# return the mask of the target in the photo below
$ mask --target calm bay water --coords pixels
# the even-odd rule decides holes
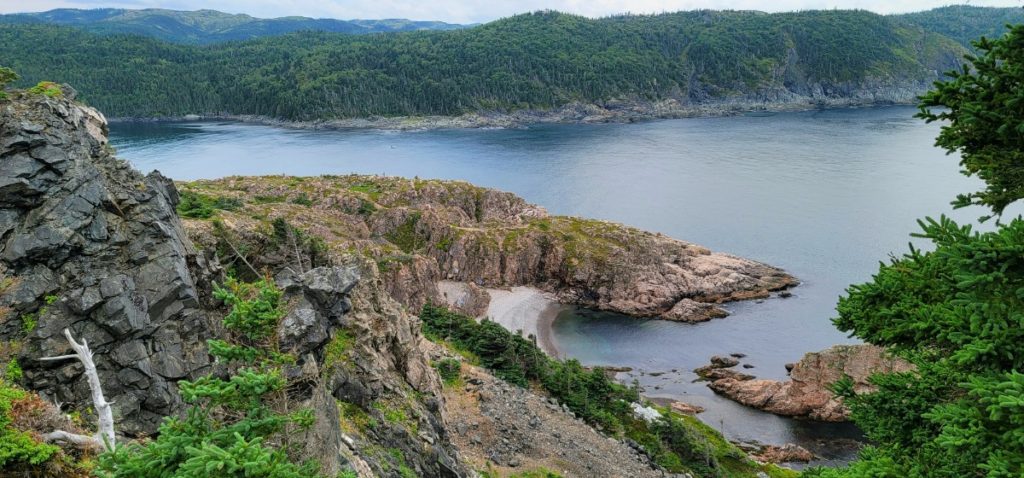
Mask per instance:
[[[558,214],[569,214],[618,221],[782,267],[804,281],[791,298],[729,305],[732,317],[694,325],[638,319],[566,308],[554,324],[553,336],[563,354],[587,363],[633,366],[627,379],[637,378],[649,395],[676,398],[709,408],[701,417],[733,439],[799,443],[832,460],[848,459],[850,447],[835,446],[834,437],[857,438],[853,426],[812,424],[756,412],[715,396],[689,372],[714,354],[743,353],[758,377],[785,379],[784,363],[797,361],[805,352],[853,341],[831,325],[836,299],[849,284],[867,280],[889,253],[903,253],[920,217],[950,212],[949,200],[977,185],[957,173],[956,159],[931,146],[939,127],[914,120],[911,107],[819,111],[761,116],[673,120],[624,125],[544,125],[522,130],[462,130],[396,133],[373,131],[305,131],[232,123],[113,124],[110,136],[120,155],[145,172],[156,169],[178,180],[240,175],[305,175],[363,173],[467,180],[476,184],[511,191]],[[969,222],[981,214],[975,209],[951,215]]]

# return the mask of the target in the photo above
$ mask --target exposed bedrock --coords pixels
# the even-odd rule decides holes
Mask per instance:
[[[339,176],[311,178],[263,177],[199,181],[182,185],[185,191],[211,198],[237,201],[241,206],[217,213],[231,233],[255,249],[280,248],[280,255],[288,256],[287,244],[276,245],[268,233],[272,221],[280,219],[324,240],[332,251],[355,251],[376,260],[389,293],[413,311],[428,301],[443,302],[437,283],[442,280],[460,281],[483,287],[533,286],[555,294],[561,301],[632,315],[683,321],[702,321],[727,315],[720,303],[770,296],[770,292],[797,285],[797,280],[778,268],[645,231],[610,222],[552,215],[510,193],[476,187],[464,182],[365,176]],[[187,221],[192,238],[214,248],[219,238],[209,220]]]
[[[716,392],[747,406],[784,416],[806,417],[815,420],[836,422],[849,420],[849,411],[832,391],[832,385],[847,376],[853,381],[855,393],[867,393],[875,390],[869,379],[873,374],[903,372],[913,370],[913,365],[889,354],[882,348],[872,345],[837,345],[823,351],[808,353],[792,367],[788,381],[764,380],[731,369],[736,363],[716,362],[695,371],[709,381],[708,386]]]

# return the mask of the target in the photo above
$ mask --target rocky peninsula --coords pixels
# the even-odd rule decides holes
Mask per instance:
[[[740,361],[726,357],[713,357],[710,365],[696,370],[699,376],[709,380],[708,387],[720,394],[745,405],[779,415],[807,418],[814,420],[834,422],[848,421],[850,412],[832,390],[832,385],[845,378],[851,379],[854,393],[868,393],[875,389],[869,379],[873,374],[906,372],[914,369],[913,365],[906,361],[888,354],[883,348],[872,345],[837,345],[823,351],[807,353],[800,361],[790,366],[790,379],[786,381],[756,379],[753,375],[732,370]]]
[[[237,177],[180,184],[183,194],[205,204],[221,204],[216,221],[205,219],[186,220],[185,225],[194,242],[208,248],[226,247],[225,240],[255,252],[277,248],[275,261],[285,265],[297,262],[285,238],[275,237],[274,224],[287,223],[322,241],[325,250],[354,252],[376,261],[390,293],[412,311],[428,302],[445,303],[437,285],[442,280],[494,287],[531,286],[550,293],[563,302],[632,315],[693,322],[726,315],[720,304],[731,301],[768,297],[769,293],[797,285],[797,280],[780,269],[657,234],[610,222],[552,215],[510,193],[477,187],[463,182],[352,175],[301,178],[287,177]]]

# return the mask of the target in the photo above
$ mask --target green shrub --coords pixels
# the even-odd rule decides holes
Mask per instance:
[[[312,206],[313,202],[308,196],[305,192],[301,192],[291,202],[295,204],[306,206]]]
[[[56,446],[43,443],[27,431],[17,430],[13,426],[12,408],[15,402],[28,399],[28,392],[6,382],[6,380],[0,379],[0,470],[10,470],[17,469],[17,465],[39,465],[48,461],[59,453],[60,449]],[[8,374],[10,370],[10,364],[8,364]]]
[[[0,380],[5,380],[11,382],[18,382],[23,376],[23,372],[16,358],[11,358],[9,362],[5,366],[2,374],[0,374]]]
[[[180,199],[176,209],[181,217],[200,219],[207,219],[213,216],[216,210],[221,210],[232,211],[242,207],[241,201],[233,198],[220,197],[216,198],[188,191],[184,191],[180,193]]]
[[[44,95],[51,98],[63,96],[63,91],[59,85],[50,81],[41,81],[36,85],[28,89],[28,93]]]
[[[457,382],[460,377],[461,365],[461,361],[451,358],[446,358],[436,362],[434,365],[443,381],[445,383],[450,385]]]

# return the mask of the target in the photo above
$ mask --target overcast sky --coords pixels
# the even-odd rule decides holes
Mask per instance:
[[[244,13],[263,18],[293,15],[345,19],[407,18],[421,20],[438,20],[461,23],[484,22],[518,13],[543,9],[551,9],[591,16],[602,16],[619,13],[650,13],[707,8],[716,9],[749,9],[767,11],[785,11],[807,9],[857,8],[883,13],[890,13],[922,10],[962,2],[946,0],[173,0],[0,0],[0,13],[48,10],[54,8],[92,8],[107,7],[130,8],[164,8],[182,10],[213,9],[234,13]],[[969,4],[981,6],[1022,6],[1023,0],[972,0]]]

